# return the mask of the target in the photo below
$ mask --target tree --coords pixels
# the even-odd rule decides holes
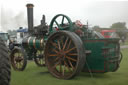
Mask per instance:
[[[113,29],[120,30],[127,29],[126,24],[125,22],[116,22],[118,23],[113,23],[111,27],[109,27]]]
[[[125,29],[126,30],[127,29],[126,24],[125,22],[116,22],[118,23],[113,23],[111,27],[109,28],[114,29],[115,29],[120,38],[127,36],[126,35]]]

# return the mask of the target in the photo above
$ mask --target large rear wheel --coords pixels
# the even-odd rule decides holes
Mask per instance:
[[[45,57],[45,61],[49,71],[52,75],[58,78],[63,79],[68,79],[72,78],[82,70],[85,63],[85,52],[83,44],[81,40],[75,33],[67,31],[59,31],[50,36],[46,44],[45,51],[44,50]]]

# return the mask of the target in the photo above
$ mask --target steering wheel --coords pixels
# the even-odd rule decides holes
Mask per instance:
[[[51,21],[49,31],[50,33],[54,32],[58,30],[71,30],[72,26],[72,22],[70,18],[67,16],[63,14],[59,14],[55,16],[54,16],[52,20]],[[60,19],[59,20],[59,21],[56,20]],[[66,23],[64,22],[67,21]],[[62,17],[62,18],[61,19],[61,17]]]

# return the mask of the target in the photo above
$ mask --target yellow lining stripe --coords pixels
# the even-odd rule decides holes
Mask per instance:
[[[28,46],[29,47],[30,47],[29,42],[31,38],[32,37],[29,37],[27,42]]]
[[[40,42],[40,46],[43,47],[43,40],[44,42],[43,37]]]
[[[36,36],[33,40],[33,45],[36,50],[36,43],[35,45],[36,41]]]

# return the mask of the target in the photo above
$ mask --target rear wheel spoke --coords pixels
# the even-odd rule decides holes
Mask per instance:
[[[64,77],[65,73],[65,63],[63,66],[63,72],[62,74]]]
[[[63,48],[63,50],[64,50],[67,44],[68,38],[66,38]]]
[[[66,56],[66,58],[75,62],[77,62],[77,60],[68,56]]]
[[[50,43],[58,49],[58,48],[57,44],[51,41]]]
[[[71,44],[71,40],[70,39],[68,46],[67,45],[67,50],[68,50]]]
[[[61,50],[61,47],[59,39],[57,42],[58,44],[59,50]]]
[[[59,53],[57,50],[53,49],[52,51],[56,52],[54,53]]]
[[[54,61],[55,63],[58,59],[59,61],[59,57],[56,57]]]
[[[61,61],[59,66],[60,74],[62,71],[62,63]]]
[[[65,60],[64,63],[65,65],[68,69],[70,73],[71,71],[71,70],[67,63],[66,62]]]
[[[56,54],[49,54],[50,57],[57,56],[59,55]]]
[[[68,60],[69,63],[73,70],[75,69],[70,60]]]
[[[59,60],[52,68],[55,69],[60,62]]]
[[[79,54],[75,53],[68,53],[67,55],[73,56],[77,56]]]
[[[74,47],[66,51],[65,52],[65,53],[69,53],[71,51],[76,49],[76,47]]]

